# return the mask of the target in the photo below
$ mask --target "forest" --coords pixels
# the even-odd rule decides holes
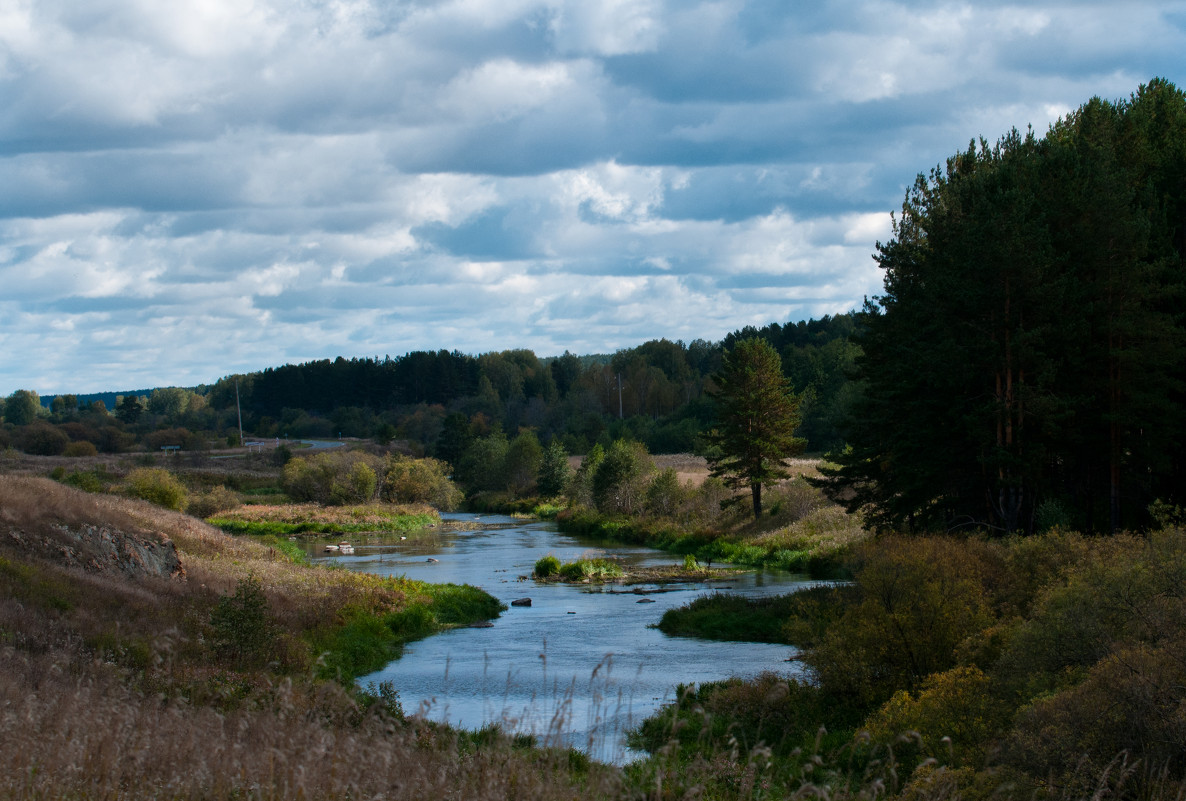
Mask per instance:
[[[724,355],[745,339],[764,338],[780,356],[785,377],[798,400],[799,430],[808,452],[828,457],[819,486],[876,530],[1038,532],[1057,524],[1088,532],[1143,528],[1152,523],[1151,507],[1186,505],[1186,109],[1180,89],[1157,78],[1123,101],[1091,100],[1040,135],[1013,130],[993,145],[982,139],[915,181],[893,222],[893,236],[874,255],[884,273],[884,294],[867,300],[860,311],[733,332],[719,342],[655,340],[613,353],[541,357],[523,348],[474,355],[442,350],[381,357],[325,359],[223,378],[210,385],[122,394],[109,410],[100,396],[62,395],[43,399],[26,389],[5,398],[0,445],[35,454],[85,455],[167,447],[198,449],[237,441],[239,430],[264,439],[335,438],[369,439],[461,468],[467,450],[480,440],[529,436],[577,456],[622,439],[639,443],[650,452],[710,455],[717,410],[711,392]],[[519,494],[535,489],[529,480],[514,487]]]
[[[543,357],[522,349],[474,355],[444,351],[285,365],[192,388],[165,387],[104,397],[15,391],[2,400],[0,442],[0,700],[14,713],[0,735],[14,757],[0,777],[4,797],[401,797],[1181,799],[1186,790],[1186,93],[1157,79],[1118,102],[1094,98],[1041,134],[1011,131],[996,142],[977,141],[915,181],[877,255],[885,291],[848,314],[735,331],[717,343],[657,340],[615,353]],[[620,768],[490,726],[475,732],[434,725],[403,711],[396,686],[359,690],[353,679],[396,657],[405,644],[457,626],[485,627],[503,608],[482,590],[311,565],[306,547],[363,535],[418,547],[439,538],[443,510],[459,505],[512,512],[598,547],[644,545],[674,553],[682,580],[721,568],[779,568],[806,579],[797,592],[761,597],[720,590],[668,609],[653,627],[670,636],[773,643],[796,648],[786,671],[678,687],[674,700],[628,733],[641,758]],[[118,576],[119,556],[86,539],[174,551],[155,576]],[[532,576],[612,581],[610,559],[546,557]],[[699,484],[680,478],[688,453],[710,468]],[[294,440],[341,437],[348,447],[304,450]],[[335,767],[361,753],[379,755],[360,771]],[[246,449],[240,430],[272,447]]]

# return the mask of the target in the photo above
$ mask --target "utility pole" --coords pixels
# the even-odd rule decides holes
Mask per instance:
[[[238,417],[238,423],[240,438],[240,446],[244,446],[241,409],[239,395],[239,384],[237,376],[235,380],[236,396],[236,405]]]

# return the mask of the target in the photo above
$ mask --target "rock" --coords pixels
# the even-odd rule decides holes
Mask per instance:
[[[529,598],[519,598],[521,599],[516,599],[511,602],[511,606],[528,607],[532,606],[532,600]]]
[[[639,604],[655,603],[654,599],[646,598],[642,598],[635,602]]]
[[[574,611],[569,611],[565,613],[569,615],[574,615],[577,613]]]
[[[439,561],[438,559],[429,557],[426,561],[430,563],[438,563]]]

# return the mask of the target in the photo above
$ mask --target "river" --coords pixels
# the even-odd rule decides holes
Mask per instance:
[[[405,711],[474,730],[496,721],[509,731],[533,733],[543,742],[577,746],[599,760],[619,763],[635,756],[624,746],[625,733],[675,697],[677,683],[696,684],[734,676],[751,677],[765,671],[799,675],[794,648],[782,645],[707,641],[666,636],[654,628],[666,609],[682,605],[704,592],[719,591],[756,596],[791,592],[813,582],[803,576],[773,570],[739,573],[724,580],[659,586],[537,584],[530,576],[536,560],[551,553],[566,562],[589,552],[611,554],[635,565],[662,565],[680,561],[675,555],[646,548],[620,545],[598,545],[559,532],[554,524],[486,515],[448,515],[452,518],[506,526],[473,530],[448,530],[377,544],[357,545],[354,556],[313,555],[336,561],[350,569],[441,583],[467,583],[484,589],[509,606],[490,628],[457,628],[408,645],[400,659],[358,681],[363,687],[388,680],[399,693]],[[510,606],[512,600],[530,598],[532,606]]]

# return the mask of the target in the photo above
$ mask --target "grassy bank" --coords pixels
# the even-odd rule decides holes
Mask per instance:
[[[586,507],[569,507],[554,518],[562,531],[594,540],[642,545],[685,555],[691,555],[704,564],[727,563],[745,567],[771,567],[806,574],[814,578],[832,579],[849,577],[844,565],[854,546],[866,537],[858,522],[838,507],[829,505],[811,512],[800,520],[770,530],[741,526],[730,531],[709,529],[689,530],[668,520],[643,517],[626,517],[605,515]]]
[[[382,504],[372,504],[336,507],[306,503],[302,504],[257,505],[244,506],[212,516],[206,521],[228,533],[282,536],[298,534],[349,534],[367,532],[407,532],[440,524],[440,514],[428,506],[411,507]]]
[[[683,606],[666,611],[657,627],[667,635],[694,637],[715,640],[777,643],[799,646],[809,646],[820,641],[830,627],[834,625],[855,591],[853,587],[840,585],[818,585],[791,594],[761,598],[748,598],[730,593],[716,593],[699,597]]]

